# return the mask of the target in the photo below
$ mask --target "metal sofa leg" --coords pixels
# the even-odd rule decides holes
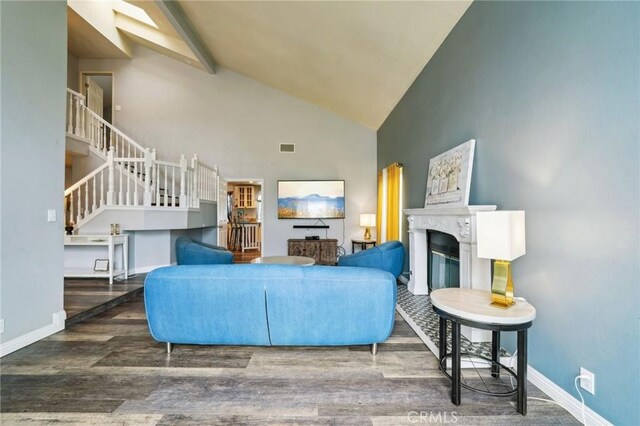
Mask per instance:
[[[167,354],[171,354],[173,348],[173,344],[168,342],[167,343]]]
[[[377,343],[373,343],[371,346],[371,353],[372,355],[376,355],[378,350],[378,345]]]

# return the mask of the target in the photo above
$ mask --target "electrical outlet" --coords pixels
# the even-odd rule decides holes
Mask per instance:
[[[0,319],[0,333],[1,335],[4,331],[5,325],[5,321],[4,319]]]
[[[591,372],[582,367],[580,369],[580,376],[584,376],[580,378],[580,386],[591,394],[595,394],[595,375]]]
[[[47,214],[47,218],[48,222],[56,222],[57,218],[56,215],[56,210],[54,209],[49,209]]]

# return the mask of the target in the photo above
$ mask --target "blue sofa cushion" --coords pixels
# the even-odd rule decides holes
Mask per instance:
[[[264,294],[264,280],[244,277],[246,269],[253,265],[195,265],[158,268],[146,276],[144,291],[145,306],[149,328],[154,339],[165,342],[188,344],[266,345],[270,345]]]
[[[381,269],[391,273],[397,279],[401,273],[404,265],[404,245],[399,241],[389,241],[375,247],[352,254],[341,256],[338,261],[338,266],[346,266],[363,267]]]
[[[233,253],[219,246],[210,245],[195,241],[187,237],[180,237],[176,239],[175,245],[176,259],[178,265],[195,265],[218,264],[233,264]]]
[[[324,346],[368,344],[385,341],[391,333],[394,325],[397,286],[392,275],[384,271],[358,268],[338,268],[329,266],[297,267],[296,275],[287,279],[269,282],[266,289],[267,305],[271,343],[275,345],[320,345]]]

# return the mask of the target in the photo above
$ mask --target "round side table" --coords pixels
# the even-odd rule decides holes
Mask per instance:
[[[361,250],[366,250],[369,245],[373,246],[371,247],[376,247],[376,240],[355,239],[352,239],[352,253],[355,253],[355,249],[356,245],[360,246]]]
[[[536,314],[535,308],[527,302],[518,301],[510,308],[504,309],[491,306],[491,293],[487,291],[456,288],[446,288],[433,291],[430,296],[433,308],[440,318],[439,327],[439,357],[440,369],[451,378],[452,386],[451,402],[459,406],[461,402],[461,387],[471,390],[495,396],[510,396],[516,393],[517,403],[517,410],[521,415],[526,415],[527,409],[527,331],[531,326]],[[499,378],[501,368],[517,378],[517,386],[515,390],[498,393],[481,390],[461,383],[461,362],[460,329],[461,325],[488,330],[492,330],[492,348],[491,359],[485,359],[491,362],[491,377]],[[517,373],[500,363],[500,331],[517,331]],[[451,353],[447,353],[447,321],[452,322]],[[446,372],[446,360],[450,356],[452,360],[450,377]]]

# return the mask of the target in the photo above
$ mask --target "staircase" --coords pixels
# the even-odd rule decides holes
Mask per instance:
[[[217,166],[212,167],[200,162],[196,155],[189,162],[183,154],[177,163],[157,160],[156,150],[140,145],[87,107],[85,96],[67,88],[67,119],[66,128],[67,140],[88,148],[88,152],[101,160],[101,165],[65,190],[65,224],[74,226],[75,232],[80,234],[100,231],[108,233],[108,223],[120,223],[125,230],[166,229],[176,229],[194,222],[191,213],[196,215],[196,222],[206,222],[198,216],[203,203],[212,204],[217,201],[219,179]],[[215,209],[208,205],[207,216]]]

